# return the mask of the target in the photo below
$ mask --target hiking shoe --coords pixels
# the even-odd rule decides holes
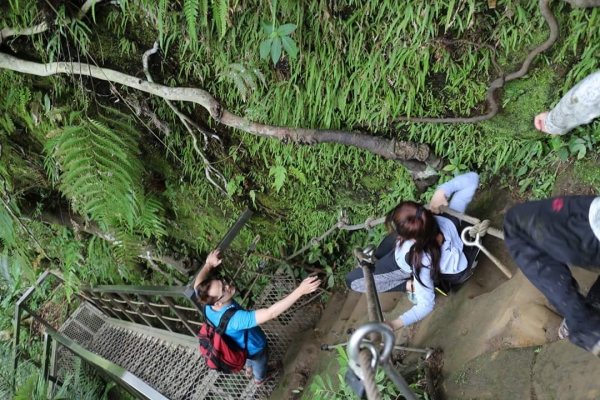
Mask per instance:
[[[255,380],[255,382],[254,380],[255,386],[259,387],[261,386],[272,379],[273,377],[277,375],[278,371],[278,369],[274,368],[273,369],[269,368],[265,377],[265,378],[259,381]]]
[[[568,337],[569,336],[569,332],[568,327],[566,323],[566,319],[563,319],[559,327],[558,332],[558,336],[561,340]],[[598,351],[600,351],[600,344],[594,347],[598,347]],[[592,352],[596,355],[594,352],[592,348]]]
[[[357,248],[353,249],[353,253],[355,257],[359,262],[360,263],[365,262],[370,264],[374,264],[375,260],[374,257],[375,247],[371,245],[369,245],[363,249]]]

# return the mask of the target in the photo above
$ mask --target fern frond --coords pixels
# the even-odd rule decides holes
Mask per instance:
[[[164,211],[161,203],[154,197],[149,197],[144,199],[140,199],[139,204],[140,213],[137,223],[141,228],[142,234],[147,237],[150,237],[154,235],[159,238],[167,234],[161,215]]]
[[[200,0],[200,13],[202,24],[202,26],[208,26],[208,13],[209,9],[208,4],[208,0]]]
[[[120,231],[116,235],[117,240],[113,245],[114,250],[117,260],[126,265],[131,265],[136,261],[137,257],[140,253],[141,249],[139,242],[136,237],[128,233]]]
[[[238,74],[232,72],[228,75],[232,78],[234,84],[237,88],[244,102],[246,101],[246,97],[248,90],[244,83],[244,81],[242,77]]]
[[[195,49],[198,41],[197,28],[196,22],[198,18],[199,0],[185,0],[184,5],[184,12],[186,19],[188,23],[188,29],[190,37],[190,40],[192,44],[192,48]]]
[[[5,205],[0,205],[0,238],[4,243],[6,247],[10,247],[14,243],[15,233],[13,222],[12,218],[4,206]]]
[[[259,68],[253,68],[252,71],[258,78],[261,82],[263,85],[266,90],[267,88],[266,79],[264,74],[263,74]]]
[[[217,26],[217,30],[219,35],[219,40],[223,39],[226,33],[227,29],[227,18],[229,7],[229,0],[213,0],[212,4],[213,8],[213,18]]]

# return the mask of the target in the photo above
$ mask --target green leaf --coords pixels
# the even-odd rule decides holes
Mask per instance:
[[[335,280],[334,275],[330,275],[327,282],[328,288],[333,288],[335,283]]]
[[[277,29],[277,33],[281,36],[285,36],[289,35],[296,30],[297,26],[298,25],[292,24],[284,24]]]
[[[256,194],[255,190],[250,190],[249,195],[253,203],[254,207],[256,207],[256,201],[255,203],[256,198]]]
[[[281,56],[282,51],[282,47],[281,38],[277,37],[275,37],[272,44],[271,45],[271,55],[273,63],[276,64],[279,60]]]
[[[275,178],[273,185],[277,192],[279,192],[281,188],[282,188],[287,176],[287,170],[285,167],[281,166],[274,166],[270,168],[269,172],[269,176],[274,176]]]
[[[49,97],[46,93],[44,96],[44,101],[45,111],[46,113],[50,112],[51,108],[51,102]]]
[[[305,177],[304,173],[297,168],[293,166],[290,166],[288,170],[289,173],[297,179],[303,184],[306,184],[307,182],[306,175]]]
[[[267,39],[260,43],[260,57],[261,59],[265,59],[269,56],[273,39]]]
[[[566,162],[568,158],[569,154],[569,152],[566,147],[561,147],[557,152],[558,156],[561,160],[562,162]]]
[[[527,165],[523,165],[518,171],[516,175],[516,177],[519,177],[525,174],[526,173],[528,168]]]
[[[452,171],[456,169],[456,165],[450,164],[446,165],[443,169],[443,171]]]
[[[274,31],[274,27],[272,23],[262,21],[261,24],[261,25],[263,29],[267,35],[271,35]]]
[[[298,53],[298,49],[294,40],[287,36],[282,36],[281,38],[283,47],[286,52],[288,53],[291,58],[296,58]]]

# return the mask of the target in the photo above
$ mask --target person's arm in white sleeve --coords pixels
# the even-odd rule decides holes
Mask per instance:
[[[396,330],[413,324],[421,320],[434,310],[435,300],[434,284],[430,275],[430,269],[423,267],[419,275],[423,285],[416,279],[413,280],[415,299],[416,297],[416,304],[397,319],[389,323],[392,329]]]
[[[447,182],[439,186],[431,200],[430,205],[431,212],[440,213],[439,206],[449,206],[450,208],[459,212],[465,212],[466,208],[473,198],[479,184],[479,177],[477,173],[473,172],[469,172],[458,176]],[[451,198],[449,204],[447,198]]]

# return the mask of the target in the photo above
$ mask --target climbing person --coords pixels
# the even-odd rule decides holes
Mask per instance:
[[[534,119],[534,126],[539,130],[543,132],[555,135],[562,135],[567,133],[578,126],[589,123],[600,115],[600,71],[597,71],[584,79],[568,91],[567,93],[552,110],[540,113]]]
[[[555,309],[565,318],[559,329],[559,336],[568,336],[571,342],[600,357],[600,309],[600,275],[585,298],[579,292],[579,287],[568,265],[576,265],[592,271],[600,271],[600,197],[592,196],[564,196],[537,201],[527,202],[513,207],[505,215],[504,228],[505,242],[511,256],[528,280],[543,293]]]
[[[259,325],[276,318],[291,307],[302,296],[316,291],[321,282],[317,277],[308,277],[289,295],[267,308],[250,311],[244,310],[233,298],[236,293],[236,289],[232,282],[228,282],[213,277],[213,272],[221,263],[220,250],[218,249],[210,253],[194,282],[194,289],[198,300],[204,307],[205,316],[214,326],[218,326],[222,317],[229,309],[233,308],[237,310],[231,317],[226,327],[225,335],[232,339],[242,349],[246,348],[248,353],[246,364],[246,374],[254,376],[255,385],[260,386],[271,379],[277,373],[277,363],[268,361],[268,349],[266,336]]]
[[[462,283],[471,276],[473,263],[476,253],[474,248],[466,249],[460,237],[460,222],[456,218],[446,215],[439,215],[441,206],[446,206],[463,213],[475,194],[479,181],[478,174],[470,172],[456,177],[438,187],[431,200],[429,211],[423,205],[410,201],[403,201],[391,210],[386,216],[386,225],[390,233],[382,241],[374,253],[375,261],[373,273],[377,292],[401,291],[407,292],[414,306],[389,324],[394,330],[408,326],[424,318],[433,310],[435,303],[435,286],[439,285],[447,292],[452,284]],[[346,284],[352,291],[365,292],[365,279],[361,268],[356,268],[345,276]],[[358,249],[355,254],[359,260],[366,256]]]

